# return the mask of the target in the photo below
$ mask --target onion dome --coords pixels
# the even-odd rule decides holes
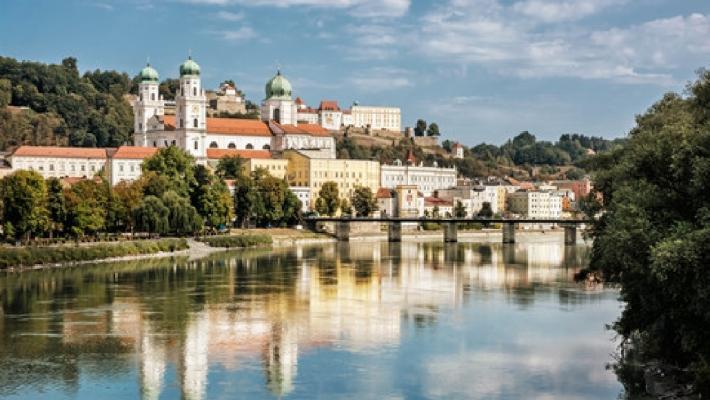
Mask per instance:
[[[276,75],[267,82],[265,89],[266,99],[290,100],[292,93],[292,88],[290,82],[283,76],[279,70]]]
[[[149,63],[140,71],[139,76],[139,78],[141,82],[159,82],[159,77],[158,73],[155,69],[151,67]]]
[[[187,60],[179,66],[180,76],[191,75],[200,75],[200,68],[198,64],[192,60],[190,55]]]

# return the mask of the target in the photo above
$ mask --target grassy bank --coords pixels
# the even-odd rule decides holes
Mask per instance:
[[[11,267],[28,266],[69,262],[88,261],[108,258],[151,254],[161,252],[169,252],[187,249],[188,245],[186,239],[180,238],[164,238],[166,239],[134,241],[110,244],[100,244],[84,246],[73,246],[75,245],[44,247],[39,246],[21,247],[10,247],[0,248],[0,269]]]
[[[250,235],[219,236],[206,237],[200,240],[212,247],[235,248],[253,247],[257,246],[270,245],[272,244],[272,237],[268,235],[258,234],[254,234]]]

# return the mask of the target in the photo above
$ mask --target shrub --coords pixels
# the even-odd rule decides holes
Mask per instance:
[[[203,238],[202,241],[211,247],[224,247],[228,248],[237,247],[252,247],[272,244],[272,238],[268,235],[241,235],[237,236],[216,236]]]
[[[54,247],[36,246],[11,248],[11,247],[0,248],[0,269],[11,267],[68,262],[87,261],[107,258],[157,253],[162,251],[169,252],[188,248],[187,241],[183,238],[167,238],[159,240],[132,241],[110,244],[101,244],[86,246],[58,246]]]

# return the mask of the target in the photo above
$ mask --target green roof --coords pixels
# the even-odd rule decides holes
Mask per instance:
[[[158,73],[155,69],[151,67],[149,63],[140,71],[139,76],[141,82],[157,82],[159,81],[159,77]]]
[[[184,63],[180,65],[179,72],[180,70],[180,76],[189,75],[200,75],[200,68],[198,64],[192,60],[191,55]]]
[[[266,99],[290,100],[292,93],[292,88],[290,82],[283,76],[279,70],[276,75],[267,82],[265,89]]]

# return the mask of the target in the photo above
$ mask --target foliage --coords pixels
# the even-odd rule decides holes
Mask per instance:
[[[88,261],[112,257],[118,257],[176,251],[188,248],[187,241],[181,238],[171,238],[156,240],[132,241],[119,243],[90,245],[84,246],[69,246],[0,248],[0,269],[11,267],[70,262]]]
[[[151,234],[162,234],[167,232],[170,226],[168,219],[170,211],[158,197],[150,195],[143,198],[140,204],[132,210],[134,224],[137,230]]]
[[[224,157],[219,160],[215,171],[218,176],[223,179],[235,179],[242,174],[242,169],[244,164],[244,160],[238,156],[232,156]]]
[[[108,188],[106,182],[97,182],[93,180],[81,180],[65,190],[64,195],[67,207],[67,217],[65,230],[77,237],[82,236],[87,233],[92,234],[101,231],[105,228],[106,224],[108,197]]]
[[[238,247],[242,248],[247,247],[253,247],[263,245],[268,245],[272,244],[272,238],[268,235],[240,235],[236,236],[210,236],[200,239],[211,247],[222,247],[231,248]]]
[[[133,129],[133,114],[129,104],[123,97],[131,90],[131,80],[127,74],[113,71],[92,71],[80,76],[75,58],[65,58],[61,64],[47,64],[25,61],[20,62],[10,57],[0,57],[0,80],[11,83],[11,105],[29,107],[32,112],[15,116],[8,112],[0,113],[0,137],[5,139],[0,145],[5,146],[9,144],[64,144],[106,146],[117,146],[129,140]],[[0,97],[7,97],[7,83],[0,83]],[[21,131],[12,131],[11,127],[22,127]]]
[[[142,168],[144,172],[154,172],[169,183],[168,187],[182,196],[187,196],[191,186],[195,185],[194,164],[194,158],[184,150],[174,146],[170,146],[161,149],[153,156],[147,159],[143,163]],[[156,196],[159,193],[151,193]]]
[[[234,204],[236,212],[236,221],[238,226],[245,226],[251,222],[261,226],[269,226],[274,225],[281,226],[298,223],[301,217],[301,202],[290,190],[286,182],[270,175],[265,170],[256,170],[250,176],[240,175],[235,183]]]
[[[194,169],[194,177],[192,186],[190,188],[190,198],[197,211],[204,219],[206,225],[212,228],[223,227],[232,222],[233,216],[233,201],[232,197],[223,181],[215,176],[205,167],[201,165],[197,165]]]
[[[467,212],[465,207],[460,200],[457,200],[454,209],[454,216],[457,218],[464,218],[467,216]]]
[[[163,194],[162,199],[163,204],[168,210],[168,225],[166,233],[173,235],[189,235],[194,234],[202,229],[202,219],[195,208],[190,203],[186,198],[179,196],[175,191],[169,191]]]
[[[340,205],[341,215],[344,216],[350,217],[351,216],[353,212],[353,208],[349,200],[345,198],[344,198],[340,201]]]
[[[422,119],[418,119],[415,126],[414,131],[415,136],[424,136],[425,133],[427,129],[427,125],[426,121]]]
[[[437,123],[430,123],[426,131],[426,135],[431,137],[432,136],[440,136],[440,133],[439,128]]]
[[[0,182],[0,197],[2,201],[2,220],[11,225],[17,239],[24,237],[28,238],[33,234],[38,234],[45,231],[49,222],[49,212],[47,208],[47,187],[44,179],[37,172],[21,170],[3,178]]]
[[[358,217],[365,217],[370,216],[373,212],[378,210],[378,206],[371,189],[368,187],[359,186],[354,189],[351,199],[351,203]]]
[[[65,224],[67,223],[68,213],[66,201],[62,185],[59,179],[55,178],[48,178],[46,182],[48,196],[47,205],[50,223],[50,234],[61,233],[64,229]]]
[[[478,217],[483,218],[489,218],[493,217],[493,213],[492,209],[491,204],[490,202],[483,202],[481,208],[477,214]]]
[[[698,387],[704,397],[710,394],[710,378],[707,373],[710,367],[710,343],[707,339],[707,328],[710,324],[710,275],[707,268],[710,263],[710,180],[710,100],[710,73],[701,70],[699,79],[689,86],[687,99],[675,94],[668,94],[637,119],[626,146],[596,157],[589,164],[594,173],[595,190],[604,203],[592,204],[587,211],[592,215],[603,210],[593,229],[594,242],[590,268],[602,274],[607,281],[619,282],[626,307],[613,328],[626,339],[631,340],[646,360],[655,359],[695,372]],[[624,382],[628,389],[635,387],[633,382]],[[620,371],[627,360],[622,356]]]
[[[340,205],[338,183],[331,181],[326,181],[321,187],[316,203],[316,211],[322,215],[332,216],[336,214]]]
[[[123,180],[113,187],[110,193],[109,202],[109,209],[108,226],[109,230],[116,232],[123,231],[132,231],[134,225],[133,221],[132,210],[138,206],[142,200],[143,196],[143,180],[139,180],[131,183]]]

